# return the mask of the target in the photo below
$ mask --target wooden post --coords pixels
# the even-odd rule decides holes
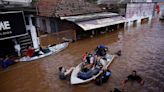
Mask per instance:
[[[73,33],[74,39],[73,40],[77,41],[76,34],[76,29],[73,29]]]

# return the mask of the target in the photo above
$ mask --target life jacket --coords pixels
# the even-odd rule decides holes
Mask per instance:
[[[90,64],[90,60],[92,56],[92,54],[88,54],[86,58],[86,63]]]
[[[90,57],[87,56],[86,59],[86,63],[89,64],[90,64]]]

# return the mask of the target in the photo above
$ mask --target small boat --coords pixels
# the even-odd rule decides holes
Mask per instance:
[[[55,54],[63,50],[67,47],[68,47],[69,43],[70,42],[65,42],[60,44],[48,46],[45,50],[44,48],[45,52],[42,54],[37,56],[31,57],[26,56],[19,59],[19,61],[23,61],[21,62],[26,61],[31,61],[39,59],[50,55]]]
[[[93,80],[99,76],[102,72],[100,72],[96,75],[95,75],[88,79],[84,80],[77,77],[79,72],[81,71],[81,67],[82,63],[81,63],[77,66],[76,67],[73,71],[71,75],[71,77],[70,81],[72,85],[77,84],[81,84],[89,82],[92,80]],[[106,55],[107,61],[106,59],[106,64],[105,68],[107,68],[112,62],[115,56],[113,55],[106,54],[108,55]]]

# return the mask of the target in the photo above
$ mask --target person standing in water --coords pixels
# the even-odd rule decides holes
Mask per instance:
[[[2,58],[0,58],[0,59],[2,62],[2,68],[5,69],[6,69],[11,65],[15,64],[15,63],[19,62],[19,60],[15,60],[11,59],[7,56],[6,56]]]
[[[141,84],[142,86],[144,84],[144,80],[138,75],[137,74],[135,70],[134,70],[131,72],[133,73],[128,76],[127,77],[122,83],[122,89],[124,89],[126,83],[130,81],[134,82],[135,81]]]
[[[15,50],[19,57],[21,56],[21,52],[20,54],[21,48],[19,44],[15,44],[14,49],[15,47]]]
[[[72,72],[75,68],[76,67],[72,67],[68,69],[64,68],[66,67],[61,66],[60,68],[59,66],[59,79],[63,80],[67,79],[67,78]]]

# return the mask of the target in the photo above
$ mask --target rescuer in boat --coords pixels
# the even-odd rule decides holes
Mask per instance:
[[[82,55],[82,59],[84,63],[85,62],[88,55],[88,52],[86,52]]]
[[[100,56],[104,58],[105,57],[108,50],[107,46],[106,48],[105,45],[101,45],[103,44],[100,45],[95,49],[96,55]]]
[[[95,75],[99,73],[101,71],[102,73],[104,69],[105,70],[106,61],[105,60],[100,57],[102,56],[98,56],[96,55],[95,59],[96,57],[96,61],[94,62],[94,66],[90,69],[86,70],[88,71],[83,71],[83,70],[78,73],[78,77],[85,80],[90,78]]]
[[[104,60],[101,56],[97,56],[96,59],[93,70],[92,71],[93,75],[97,75],[95,74],[99,73],[99,71],[103,70],[107,70],[105,68],[106,64],[106,60]]]
[[[85,53],[87,54],[82,56],[84,56],[82,66],[82,70],[83,72],[87,72],[88,70],[92,69],[92,68],[94,64],[96,55],[95,57],[94,55],[90,53]]]

